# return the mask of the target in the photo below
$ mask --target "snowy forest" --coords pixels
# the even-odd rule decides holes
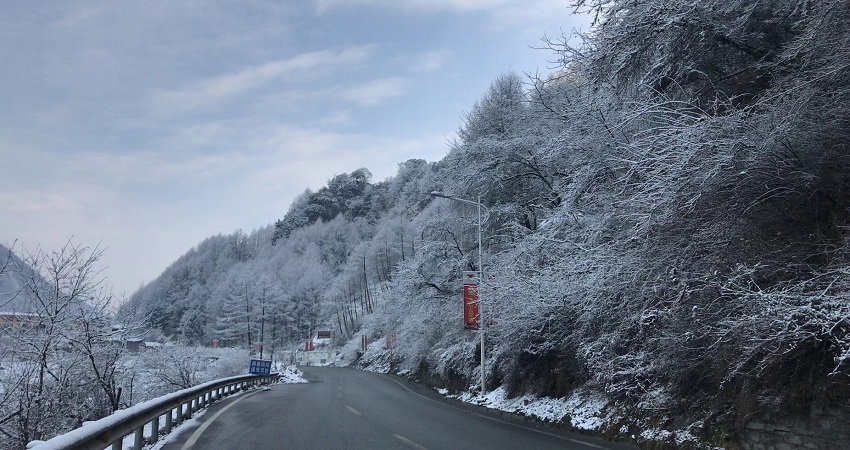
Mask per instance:
[[[476,389],[481,362],[478,335],[462,328],[462,272],[483,270],[487,275],[480,291],[485,312],[488,389],[504,385],[512,395],[530,393],[561,397],[580,387],[596,389],[636,419],[625,428],[647,422],[673,428],[699,422],[696,432],[706,442],[733,448],[748,418],[770,413],[794,414],[847,403],[850,398],[850,166],[850,3],[842,0],[672,0],[668,1],[578,0],[574,6],[595,16],[593,28],[583,34],[544,37],[542,50],[552,54],[553,66],[544,73],[500,75],[466,113],[445,158],[435,162],[413,159],[399,163],[395,177],[374,181],[367,167],[336,175],[317,191],[305,190],[274,223],[252,231],[213,236],[196,245],[122,305],[120,314],[185,344],[241,348],[272,355],[297,348],[317,329],[333,330],[337,345],[366,333],[372,341],[395,335],[395,368],[455,391]],[[431,195],[434,191],[481,203],[483,267],[479,267],[478,207]]]

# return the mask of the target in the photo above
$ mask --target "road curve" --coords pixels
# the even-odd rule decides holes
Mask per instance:
[[[566,449],[589,450],[600,449],[623,450],[637,447],[535,426],[531,424],[515,423],[447,399],[422,386],[388,376],[346,368],[301,367],[310,384],[277,384],[267,391],[255,391],[217,403],[201,418],[200,423],[184,430],[175,441],[163,446],[163,450],[305,449],[469,449]]]

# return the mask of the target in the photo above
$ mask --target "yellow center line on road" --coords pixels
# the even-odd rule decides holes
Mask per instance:
[[[403,436],[396,434],[394,434],[394,438],[395,437],[404,443],[410,446],[411,447],[421,450],[427,450],[426,448],[408,439]]]
[[[241,396],[228,405],[223,408],[214,415],[207,421],[206,421],[195,431],[181,448],[181,450],[186,450],[192,447],[209,425],[213,423],[220,415],[240,401],[263,391],[257,391],[252,393]]]

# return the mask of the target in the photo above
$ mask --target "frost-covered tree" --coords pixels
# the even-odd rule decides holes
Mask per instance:
[[[14,271],[23,284],[22,294],[28,300],[14,322],[5,324],[3,343],[7,358],[2,377],[3,394],[0,400],[0,428],[6,448],[22,448],[31,440],[50,437],[80,425],[84,420],[95,420],[111,413],[122,405],[123,377],[117,363],[123,354],[122,330],[127,329],[116,325],[110,312],[113,300],[111,292],[105,287],[97,265],[103,253],[101,249],[85,247],[69,241],[62,249],[52,252],[41,251],[25,252],[21,260],[15,259]]]

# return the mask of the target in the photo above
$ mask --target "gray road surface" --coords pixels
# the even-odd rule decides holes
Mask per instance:
[[[258,391],[225,400],[211,407],[201,419],[201,424],[185,428],[176,441],[163,446],[164,450],[311,449],[465,449],[569,449],[586,450],[605,449],[624,450],[638,447],[611,443],[593,437],[566,433],[525,423],[517,423],[441,397],[428,388],[392,377],[346,368],[301,367],[310,384],[277,384],[267,391]]]

